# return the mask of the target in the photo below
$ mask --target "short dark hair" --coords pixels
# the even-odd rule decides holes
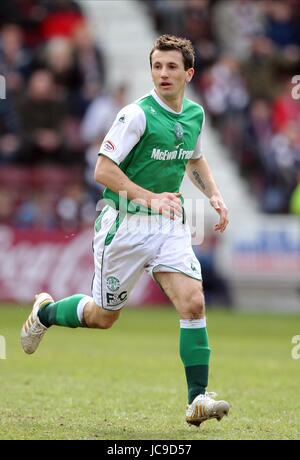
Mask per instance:
[[[183,57],[185,71],[186,70],[193,67],[195,58],[195,52],[191,41],[185,38],[166,34],[157,38],[151,51],[149,57],[150,61],[150,65],[152,68],[152,55],[155,50],[167,51],[168,50],[176,50],[180,51]]]

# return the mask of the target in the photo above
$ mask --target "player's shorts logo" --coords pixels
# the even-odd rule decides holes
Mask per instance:
[[[109,140],[105,141],[105,142],[103,146],[103,149],[108,152],[113,152],[116,148],[114,144]]]
[[[109,277],[108,277],[106,282],[107,286],[107,287],[110,291],[115,292],[119,289],[120,285],[120,281],[115,277],[111,276]]]
[[[191,269],[192,271],[197,273],[198,275],[199,272],[198,268],[192,263],[191,264]]]
[[[128,292],[126,291],[124,291],[119,294],[106,293],[107,305],[107,306],[112,307],[116,307],[120,305],[126,301],[128,297]]]

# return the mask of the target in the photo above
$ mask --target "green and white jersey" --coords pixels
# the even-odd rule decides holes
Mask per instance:
[[[155,193],[170,192],[178,192],[184,176],[186,165],[189,159],[197,159],[202,156],[201,147],[201,133],[204,121],[204,110],[200,105],[188,99],[184,98],[181,112],[175,112],[160,99],[154,89],[151,92],[134,103],[126,106],[118,114],[111,128],[105,137],[99,151],[99,155],[105,155],[115,162],[131,181],[146,189]],[[119,209],[119,195],[106,188],[103,195],[105,199],[113,200],[117,209]],[[130,208],[129,212],[143,211],[137,205],[134,209]]]

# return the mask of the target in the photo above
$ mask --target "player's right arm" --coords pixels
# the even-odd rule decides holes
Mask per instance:
[[[179,197],[181,193],[174,193],[166,192],[158,194],[152,192],[136,184],[128,178],[118,166],[126,157],[132,149],[139,141],[144,132],[146,124],[145,114],[141,108],[135,104],[131,104],[120,111],[115,120],[110,130],[106,136],[100,148],[99,157],[96,164],[95,171],[95,180],[116,193],[121,194],[125,192],[128,200],[133,201],[148,207],[172,219],[176,216],[180,216],[182,212],[181,202]]]
[[[180,193],[171,193],[167,192],[156,194],[145,189],[136,184],[128,178],[118,166],[109,158],[103,155],[98,158],[95,170],[95,180],[116,193],[121,195],[125,192],[128,200],[140,204],[166,216],[174,220],[175,215],[180,216],[182,212],[181,203],[180,198],[179,200]]]

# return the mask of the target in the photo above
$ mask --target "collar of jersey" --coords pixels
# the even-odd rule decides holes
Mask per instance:
[[[154,88],[153,88],[150,93],[154,99],[162,108],[171,113],[175,115],[181,115],[183,110],[183,104],[180,112],[177,112],[172,109],[166,104],[165,104],[157,94]]]

